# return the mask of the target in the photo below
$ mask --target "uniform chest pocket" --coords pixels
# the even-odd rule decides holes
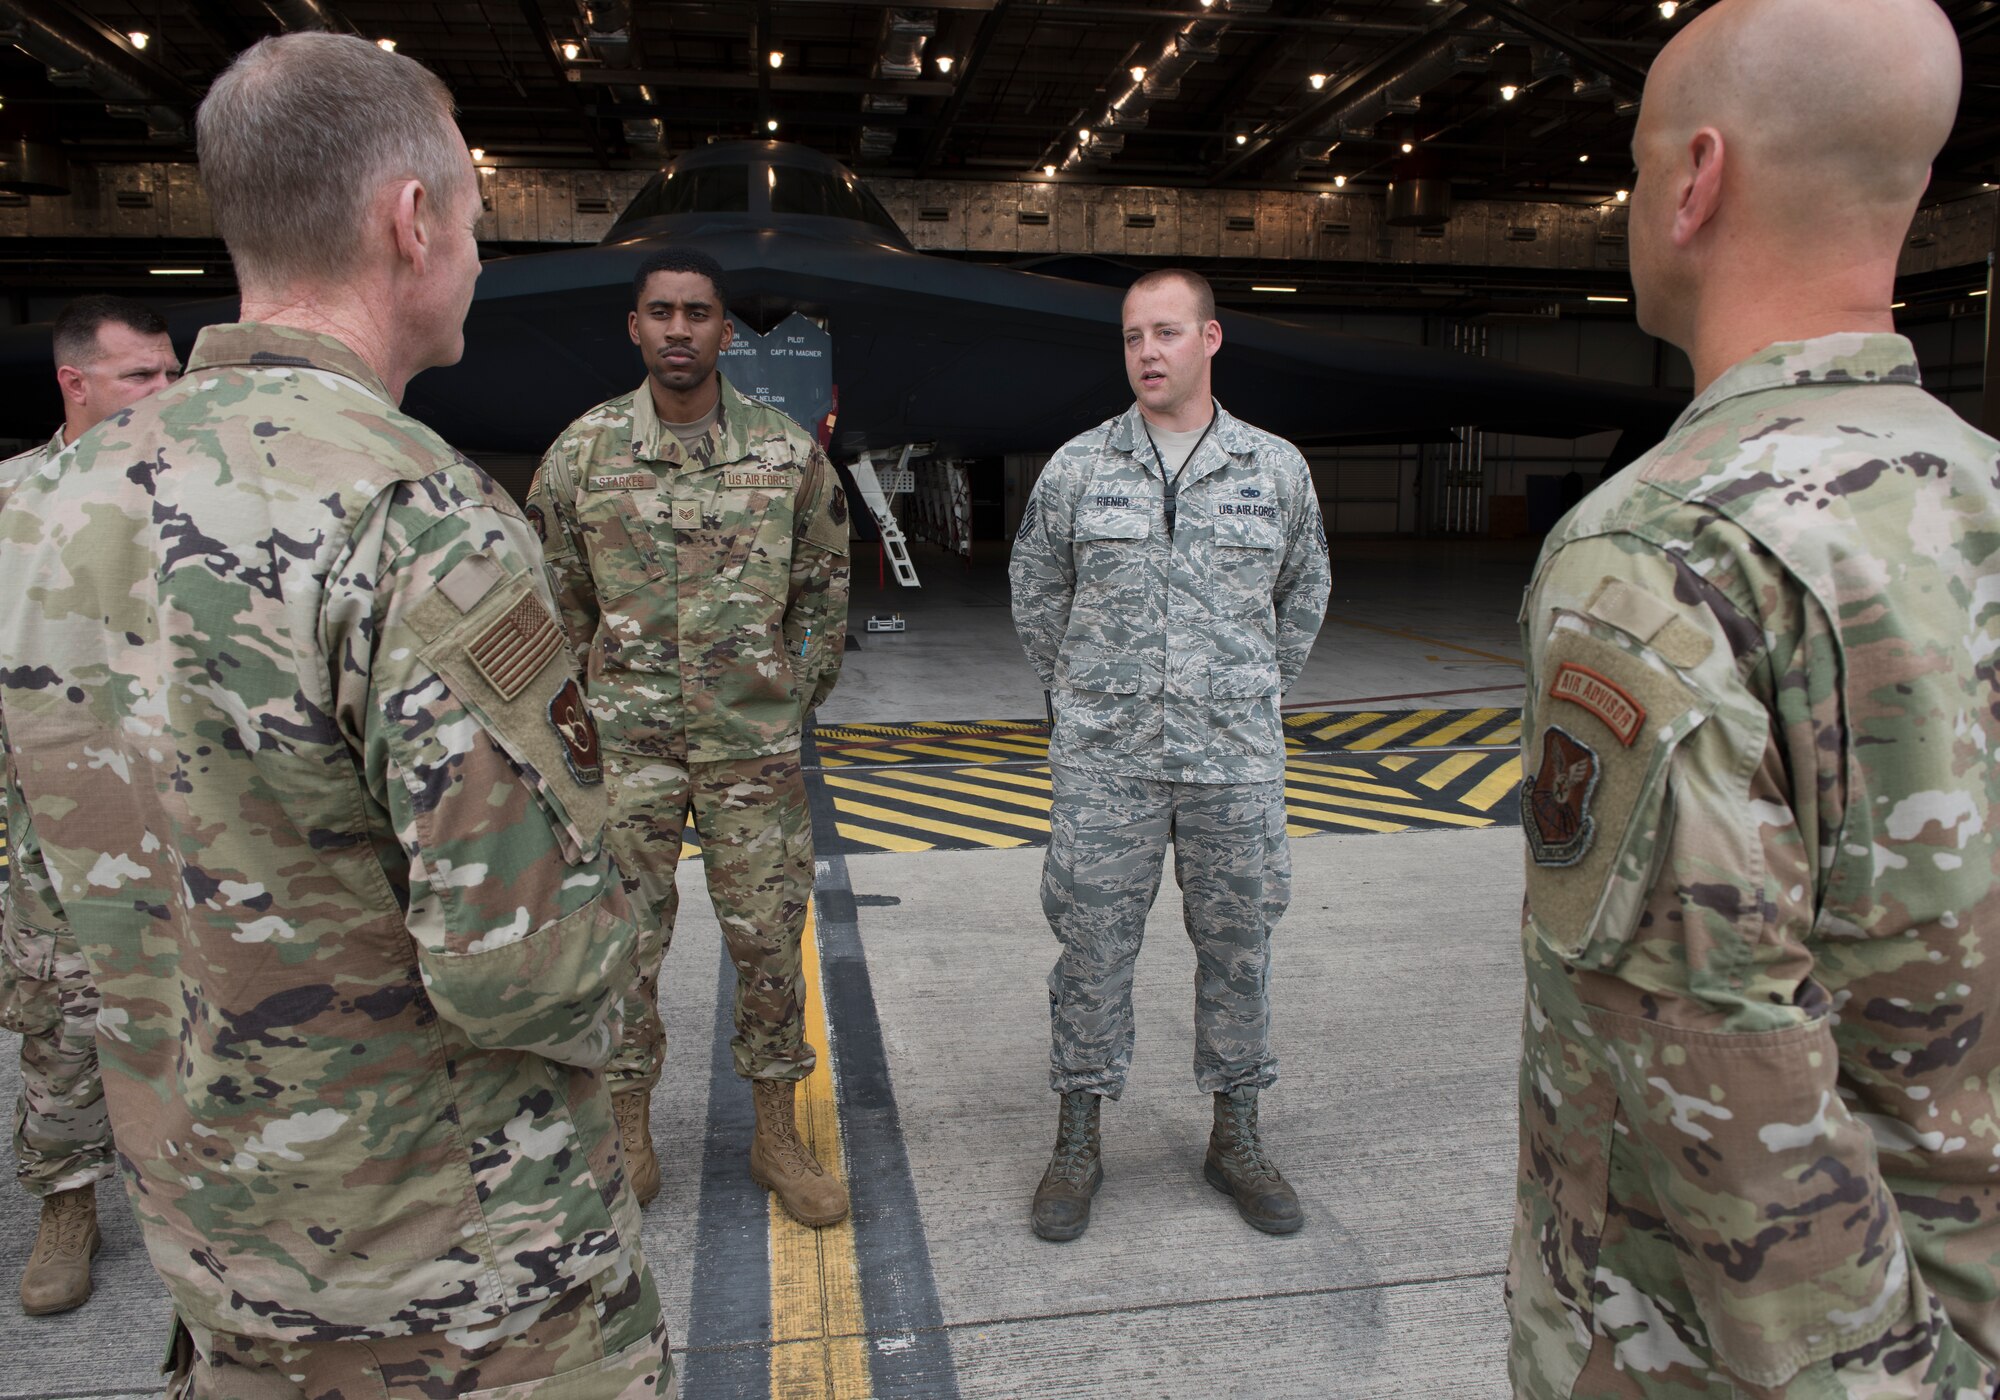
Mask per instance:
[[[1274,505],[1226,500],[1211,509],[1220,512],[1211,517],[1210,531],[1215,577],[1213,598],[1230,616],[1268,614],[1273,606],[1273,595],[1282,542]]]
[[[1077,514],[1074,533],[1077,544],[1099,543],[1117,545],[1144,540],[1153,533],[1153,518],[1150,510],[1130,503],[1130,498],[1119,497],[1124,504],[1110,507],[1085,505]]]
[[[583,530],[592,578],[600,603],[611,603],[665,576],[665,567],[642,512],[642,503],[651,504],[654,495],[629,491],[601,491],[588,494],[579,505],[578,518]]]

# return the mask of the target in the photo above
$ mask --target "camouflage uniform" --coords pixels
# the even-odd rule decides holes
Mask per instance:
[[[1770,347],[1732,368],[1696,399],[1663,444],[1575,509],[1547,543],[1522,615],[1531,668],[1522,813],[1528,841],[1519,1201],[1509,1278],[1512,1378],[1522,1397],[1989,1397],[2000,1382],[2000,1040],[1984,1024],[2000,1007],[2000,958],[1984,942],[2000,924],[2000,705],[2000,449],[1920,389],[1913,349],[1899,336],[1850,334]]]
[[[1190,937],[1198,953],[1195,1075],[1205,1092],[1270,1085],[1277,1074],[1269,1043],[1269,937],[1290,899],[1279,698],[1303,668],[1323,616],[1330,583],[1324,532],[1308,467],[1295,448],[1218,410],[1212,429],[1180,472],[1172,533],[1165,515],[1165,482],[1137,407],[1064,445],[1044,470],[1026,509],[1011,561],[1015,624],[1029,658],[1053,694],[1051,838],[1042,879],[1043,906],[1064,952],[1050,975],[1053,1089],[1119,1097],[1131,1058],[1133,967],[1172,833]]]
[[[15,1110],[14,1147],[18,1181],[32,1196],[42,1198],[109,1179],[113,1170],[112,1144],[96,1050],[95,1025],[99,999],[73,935],[66,928],[38,936],[12,924],[0,926],[0,1025],[21,1035],[21,1093]],[[64,449],[62,428],[45,445],[0,463],[0,512],[18,482]]]
[[[105,1089],[132,1208],[181,1320],[207,1353],[369,1342],[444,1333],[458,1347],[525,1326],[514,1360],[533,1371],[538,1325],[601,1273],[646,1276],[600,1068],[614,1046],[636,938],[627,902],[602,849],[603,797],[594,734],[537,569],[534,537],[499,487],[391,403],[375,373],[337,340],[273,326],[207,328],[180,383],[106,421],[21,485],[0,520],[18,587],[0,592],[0,691],[9,745],[8,823],[19,841],[7,925],[33,936],[71,925],[104,1001],[96,1023]]]
[[[626,1035],[607,1073],[616,1091],[650,1090],[658,1076],[665,1035],[657,1010],[657,980],[678,910],[675,874],[688,815],[700,834],[710,890],[738,976],[733,1055],[740,1076],[797,1081],[815,1066],[804,1028],[800,943],[814,872],[808,807],[797,758],[804,715],[832,691],[843,658],[848,582],[848,511],[836,474],[809,434],[786,416],[740,393],[721,379],[717,421],[690,449],[660,422],[648,386],[604,403],[575,421],[546,453],[530,490],[526,512],[543,536],[548,573],[602,733],[611,801],[610,844],[628,885],[650,908],[639,955],[640,980],[625,1009]]]

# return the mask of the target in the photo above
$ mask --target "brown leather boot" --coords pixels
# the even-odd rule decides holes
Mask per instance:
[[[1216,1190],[1232,1196],[1243,1219],[1262,1232],[1287,1235],[1300,1229],[1305,1219],[1296,1193],[1265,1154],[1257,1128],[1257,1088],[1249,1087],[1214,1094],[1214,1124],[1204,1165],[1204,1177]]]
[[[613,1105],[619,1137],[620,1149],[628,1182],[642,1208],[657,1196],[661,1186],[661,1171],[650,1133],[650,1090],[635,1089],[613,1094]]]
[[[1087,1090],[1062,1094],[1058,1135],[1051,1161],[1035,1193],[1031,1209],[1031,1226],[1040,1238],[1057,1242],[1077,1239],[1088,1226],[1092,1198],[1102,1182],[1100,1119],[1101,1097]]]
[[[795,1117],[796,1081],[752,1080],[756,1127],[750,1151],[750,1175],[757,1184],[774,1193],[785,1210],[802,1224],[818,1228],[844,1220],[849,1210],[848,1194],[843,1184],[822,1166],[798,1136]]]
[[[21,1303],[26,1314],[36,1316],[58,1313],[81,1306],[92,1294],[91,1260],[101,1246],[93,1185],[55,1193],[43,1200],[38,1235],[20,1286]]]

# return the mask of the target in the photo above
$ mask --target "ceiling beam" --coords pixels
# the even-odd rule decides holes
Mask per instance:
[[[1491,16],[1505,25],[1564,53],[1574,60],[1604,75],[1615,86],[1625,89],[1629,96],[1636,97],[1643,91],[1645,72],[1608,52],[1605,44],[1596,38],[1583,36],[1550,23],[1530,13],[1512,0],[1460,0],[1466,7]]]
[[[762,70],[754,74],[711,69],[602,69],[579,64],[575,69],[578,83],[623,86],[647,85],[667,88],[752,91],[779,93],[825,93],[851,95],[873,93],[944,98],[954,91],[953,81],[924,79],[905,80],[859,78],[846,75],[797,73],[771,70],[759,54]]]
[[[519,0],[520,10],[544,58],[546,66],[581,127],[594,156],[601,165],[609,164],[609,153],[597,122],[590,116],[561,62],[554,37],[542,12],[539,0]]]
[[[915,168],[920,176],[936,163],[941,155],[979,72],[1006,17],[1011,0],[997,0],[983,18],[968,53],[959,58],[959,70],[951,93],[938,117]]]

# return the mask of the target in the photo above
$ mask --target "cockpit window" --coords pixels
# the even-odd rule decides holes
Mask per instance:
[[[854,182],[814,169],[773,164],[770,168],[770,200],[772,214],[816,215],[864,222],[900,235],[900,228],[869,192]]]
[[[642,219],[692,213],[748,213],[748,167],[741,165],[728,165],[680,172],[656,177],[645,186],[620,218],[620,224]]]

